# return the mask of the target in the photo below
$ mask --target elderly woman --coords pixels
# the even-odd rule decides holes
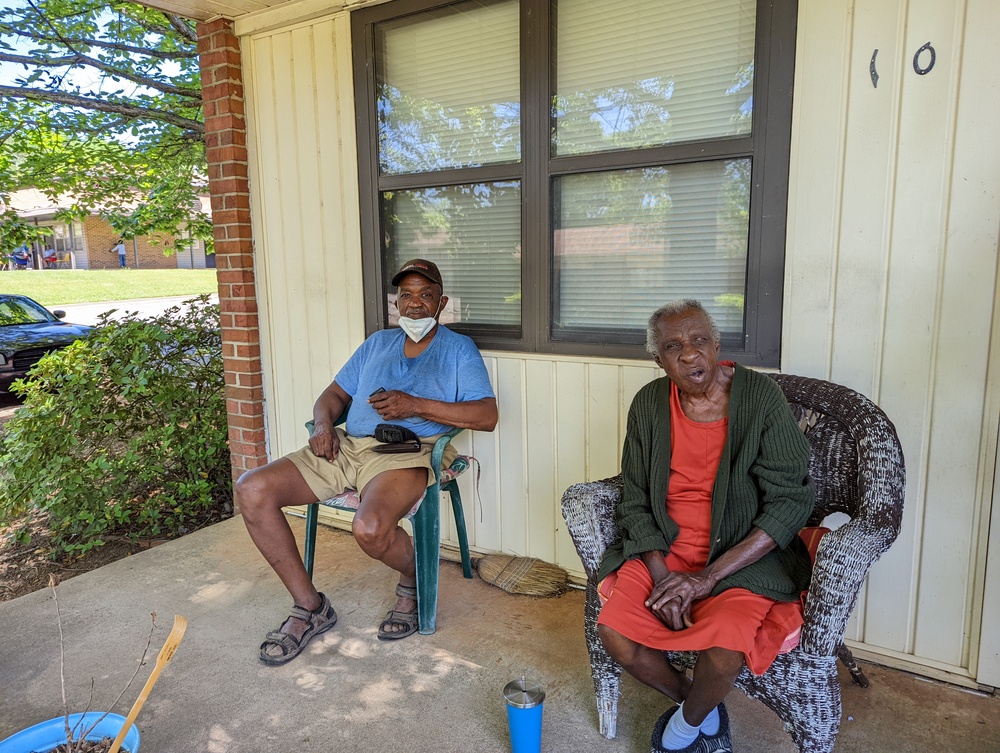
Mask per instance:
[[[622,538],[605,553],[598,574],[603,605],[597,628],[608,653],[636,678],[677,702],[658,721],[653,733],[652,751],[730,751],[729,721],[722,702],[745,662],[754,674],[762,674],[802,624],[801,595],[811,576],[809,554],[797,534],[814,508],[813,488],[807,476],[809,448],[779,388],[771,379],[729,361],[719,361],[720,335],[715,323],[698,301],[686,300],[661,306],[648,321],[647,348],[667,375],[641,388],[630,408],[622,459],[623,493],[616,513]],[[692,681],[671,666],[661,651],[699,651]]]

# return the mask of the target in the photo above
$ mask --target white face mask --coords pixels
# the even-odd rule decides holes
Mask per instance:
[[[433,316],[416,319],[404,316],[400,316],[399,321],[399,325],[410,339],[416,343],[420,342],[437,324],[436,318],[440,310],[440,301],[437,309]]]
[[[414,319],[407,317],[399,317],[399,325],[410,339],[416,343],[419,342],[433,329],[437,322],[433,317],[427,317],[420,319]]]

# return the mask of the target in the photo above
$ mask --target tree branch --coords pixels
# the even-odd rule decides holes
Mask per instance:
[[[143,76],[117,68],[90,57],[77,52],[70,55],[54,58],[48,58],[13,55],[8,53],[0,52],[0,62],[9,62],[38,67],[61,67],[67,65],[76,65],[89,66],[102,71],[112,76],[123,78],[146,87],[151,88],[166,94],[171,94],[201,101],[201,92],[191,89],[163,83],[155,79]]]
[[[119,103],[56,91],[51,91],[5,86],[0,86],[0,95],[33,101],[43,101],[73,107],[117,114],[132,118],[139,118],[172,124],[184,130],[204,134],[205,128],[203,123],[165,111]]]
[[[173,14],[165,14],[172,27],[183,37],[193,43],[197,44],[198,39],[197,34],[188,24],[183,18]]]
[[[150,32],[163,37],[170,37],[173,31],[170,25],[165,26],[153,23],[147,19],[131,14],[123,6],[116,9],[118,14],[127,18],[134,23]]]
[[[190,59],[197,58],[199,54],[196,50],[190,51],[179,50],[173,51],[166,51],[87,38],[66,37],[64,42],[63,38],[48,35],[36,32],[30,32],[19,29],[6,24],[0,24],[0,34],[10,34],[30,39],[41,43],[66,44],[74,48],[98,47],[99,48],[147,56],[163,60]]]
[[[165,93],[172,93],[179,96],[192,97],[191,90],[173,86],[172,84],[164,84],[156,80],[129,71],[125,71],[85,55],[71,44],[55,26],[50,18],[43,13],[32,0],[26,0],[28,6],[34,10],[40,21],[46,25],[57,39],[79,58],[79,64],[90,66],[114,76],[118,76]],[[141,23],[141,19],[132,19],[135,21]],[[162,35],[169,36],[169,31]],[[195,95],[200,99],[200,92]]]
[[[2,52],[0,52],[0,61],[22,64],[26,66],[57,67],[74,64],[77,59],[77,55],[70,55],[57,58],[46,58],[16,55]]]

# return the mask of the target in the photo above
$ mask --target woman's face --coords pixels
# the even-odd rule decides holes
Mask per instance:
[[[720,342],[714,339],[707,317],[698,309],[690,309],[671,316],[663,316],[657,323],[658,335],[658,349],[655,361],[672,381],[676,383],[681,392],[690,394],[705,392],[716,378],[717,361],[720,350]]]

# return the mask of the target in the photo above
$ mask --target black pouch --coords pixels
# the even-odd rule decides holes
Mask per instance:
[[[405,427],[396,425],[383,423],[376,426],[375,437],[378,442],[383,443],[372,447],[373,451],[384,454],[411,453],[420,451],[421,445],[419,437],[411,430]]]

